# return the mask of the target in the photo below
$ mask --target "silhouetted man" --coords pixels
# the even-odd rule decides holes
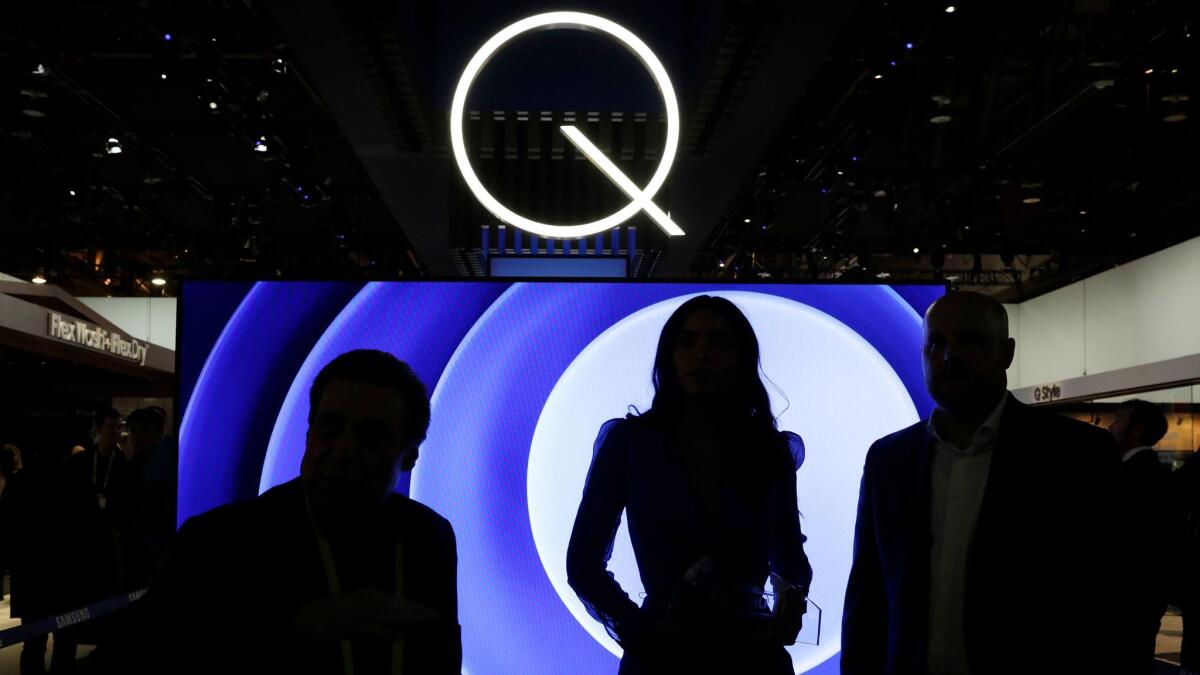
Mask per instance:
[[[456,552],[452,526],[430,509],[392,491],[399,472],[412,470],[429,423],[429,403],[423,386],[407,365],[382,351],[360,350],[341,355],[317,374],[310,391],[309,424],[299,478],[273,488],[252,501],[225,506],[188,520],[179,532],[168,584],[168,599],[181,632],[173,654],[176,669],[191,672],[294,672],[376,674],[399,672],[434,675],[460,672],[461,649],[457,619]]]
[[[1023,405],[1007,393],[1006,371],[1016,351],[1003,306],[983,295],[955,291],[934,302],[925,315],[923,357],[926,386],[938,406],[930,418],[879,440],[870,448],[865,464],[843,620],[841,669],[844,674],[972,674],[1032,672],[1100,672],[1115,613],[1110,607],[1120,589],[1114,571],[1113,512],[1106,504],[1118,488],[1117,458],[1111,436],[1103,430]]]
[[[1120,506],[1123,528],[1120,539],[1127,550],[1126,568],[1123,574],[1122,594],[1127,606],[1122,623],[1128,650],[1122,657],[1120,673],[1148,673],[1152,671],[1156,640],[1162,617],[1167,608],[1171,563],[1168,554],[1177,537],[1176,527],[1177,521],[1170,497],[1171,480],[1170,469],[1161,463],[1153,446],[1165,436],[1168,428],[1167,420],[1159,407],[1146,401],[1135,399],[1121,403],[1109,428],[1116,441],[1121,464],[1122,485]]]
[[[122,471],[127,460],[119,444],[123,425],[120,413],[112,408],[102,408],[93,415],[93,431],[95,442],[93,446],[71,456],[68,460],[68,469],[76,478],[89,484],[96,497],[102,511],[109,512],[109,501],[120,489],[114,483]],[[122,495],[117,494],[117,502],[121,501]]]

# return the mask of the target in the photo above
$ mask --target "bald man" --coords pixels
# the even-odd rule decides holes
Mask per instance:
[[[937,406],[930,418],[876,441],[868,452],[862,481],[851,570],[843,614],[841,670],[845,674],[976,675],[1029,672],[1099,672],[1112,643],[1115,614],[1109,608],[1121,592],[1112,541],[1114,512],[1109,502],[1120,484],[1114,441],[1104,430],[1021,404],[1007,392],[1006,372],[1016,351],[1003,306],[984,295],[954,291],[931,305],[924,319],[923,365],[926,386]]]

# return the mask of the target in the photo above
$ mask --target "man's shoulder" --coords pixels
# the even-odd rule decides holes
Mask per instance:
[[[1013,399],[1008,404],[1015,414],[1013,418],[1019,428],[1023,431],[1045,435],[1050,435],[1060,439],[1068,439],[1076,442],[1113,443],[1111,433],[1100,427],[1042,408],[1024,404]]]
[[[424,536],[441,541],[453,541],[455,537],[452,526],[448,520],[430,507],[405,496],[394,495],[394,503],[400,512],[406,528],[410,528],[417,536]]]
[[[927,441],[927,420],[920,420],[911,425],[880,438],[873,443],[868,453],[868,462],[884,462],[893,461],[901,457],[907,457],[912,447]]]
[[[180,530],[181,536],[202,536],[211,533],[219,533],[224,536],[243,531],[260,531],[263,521],[271,519],[273,515],[299,503],[299,489],[290,482],[275,487],[256,497],[221,505],[187,519]]]

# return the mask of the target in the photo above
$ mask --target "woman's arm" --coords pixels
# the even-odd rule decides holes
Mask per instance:
[[[812,578],[812,570],[803,546],[806,539],[800,527],[795,475],[790,471],[771,483],[768,506],[772,528],[770,539],[770,570],[793,586],[808,588]],[[793,433],[785,432],[794,469],[798,469],[804,458],[804,445],[799,436]]]
[[[628,462],[627,422],[612,419],[602,427],[594,446],[593,458],[570,539],[566,561],[569,584],[576,592],[591,615],[603,624],[612,636],[623,644],[639,641],[649,627],[639,607],[629,599],[607,567],[622,512],[626,505],[629,467]]]
[[[806,605],[807,592],[812,580],[812,569],[803,546],[806,539],[800,528],[795,472],[790,471],[779,476],[771,485],[768,507],[771,525],[769,559],[771,572],[778,578],[775,583],[777,621],[775,634],[776,640],[785,644],[793,644],[801,628]],[[804,458],[804,446],[799,436],[792,433],[785,433],[792,459],[792,469],[798,469]]]

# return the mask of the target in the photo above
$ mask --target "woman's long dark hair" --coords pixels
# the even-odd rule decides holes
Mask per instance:
[[[639,417],[649,422],[663,424],[677,417],[682,408],[685,395],[675,369],[674,354],[683,325],[696,311],[709,310],[720,316],[730,328],[737,354],[737,362],[732,391],[728,395],[728,418],[722,421],[735,426],[747,426],[760,429],[775,429],[775,419],[771,412],[768,393],[759,375],[760,355],[759,344],[751,324],[735,304],[725,298],[702,295],[687,300],[668,318],[658,342],[653,371],[654,396],[651,408]]]

